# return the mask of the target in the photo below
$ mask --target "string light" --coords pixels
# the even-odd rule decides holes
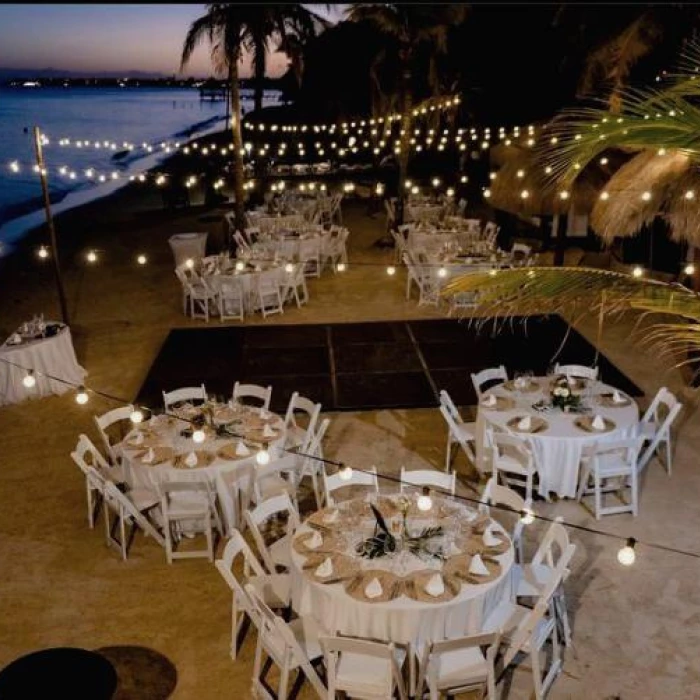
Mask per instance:
[[[33,370],[29,370],[22,380],[23,384],[26,388],[33,388],[36,384],[36,378],[34,374]]]
[[[94,263],[96,262],[98,258],[97,254],[93,249],[86,254],[86,258],[89,263]]]
[[[139,409],[134,409],[130,415],[130,421],[134,424],[139,424],[144,421],[144,416],[143,412]]]
[[[75,400],[78,404],[83,405],[87,403],[89,399],[88,394],[84,386],[80,385],[77,392],[75,396]]]
[[[342,272],[346,271],[346,264],[341,262],[337,264],[336,268],[338,272]]]
[[[695,198],[695,193],[693,190],[689,190],[685,192],[684,196],[686,200],[691,200]]]
[[[195,265],[195,263],[193,259],[192,258],[188,258],[185,262],[185,266],[189,269],[193,269]]]
[[[147,256],[144,254],[139,254],[136,259],[138,264],[141,265],[145,265],[147,262]]]
[[[647,191],[646,190],[643,194],[642,192],[641,199],[644,201],[650,201],[652,194],[651,196],[651,192]]]
[[[47,259],[49,256],[49,251],[46,245],[41,245],[37,251],[37,256],[41,259]]]
[[[684,267],[684,274],[689,275],[693,275],[695,272],[695,267],[691,262]]]
[[[392,265],[387,267],[387,273],[390,277],[391,276],[395,275],[396,271],[396,270],[395,266]]]
[[[425,512],[431,510],[433,503],[432,499],[430,495],[430,490],[428,486],[424,486],[420,495],[417,500],[417,508],[421,511]]]
[[[638,278],[642,277],[644,273],[643,268],[639,266],[635,266],[632,271],[632,273],[633,277]]]
[[[535,518],[534,512],[529,508],[524,508],[521,513],[521,517],[520,519],[523,524],[526,525],[532,524],[534,522]]]
[[[444,267],[440,267],[437,274],[441,278],[443,278],[447,276],[447,269]]]
[[[603,191],[602,193],[601,191],[600,198],[601,200],[606,201],[608,200],[610,195],[609,194],[607,191]]]
[[[339,478],[344,481],[348,481],[352,479],[353,471],[351,467],[346,465],[342,465],[338,472]]]
[[[619,563],[624,566],[630,566],[634,564],[636,560],[636,554],[635,549],[636,539],[631,537],[626,540],[626,544],[617,552],[617,558]]]
[[[206,434],[202,429],[198,429],[193,431],[192,435],[192,439],[195,443],[199,444],[204,442],[206,438]]]
[[[267,465],[270,461],[270,455],[269,451],[265,448],[263,448],[256,453],[256,460],[257,464],[262,466]]]

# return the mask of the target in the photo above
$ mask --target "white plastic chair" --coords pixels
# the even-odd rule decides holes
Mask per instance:
[[[278,313],[283,314],[284,312],[282,294],[280,290],[279,278],[279,270],[272,269],[258,273],[256,281],[257,301],[257,309],[260,310],[264,318],[270,315]]]
[[[445,471],[450,468],[452,460],[452,446],[457,443],[463,450],[465,454],[472,464],[476,464],[476,457],[474,448],[476,425],[472,422],[464,422],[461,417],[457,408],[446,390],[441,390],[439,395],[440,401],[440,410],[448,426],[448,430],[446,454]]]
[[[670,477],[672,466],[672,444],[671,427],[683,407],[677,399],[666,387],[661,387],[639,423],[638,434],[643,437],[645,442],[649,443],[639,459],[638,468],[641,472],[655,454],[659,457],[660,448],[664,445],[666,453],[666,462],[665,467]]]
[[[244,513],[244,519],[250,529],[261,559],[269,573],[273,574],[277,572],[277,566],[288,568],[290,564],[291,546],[291,539],[295,530],[299,527],[300,521],[298,513],[287,493],[283,493],[260,503],[252,509],[247,509]],[[286,515],[287,521],[285,528],[285,534],[270,544],[267,544],[261,529],[274,517],[278,518],[282,515]]]
[[[583,452],[582,469],[577,497],[580,502],[586,495],[594,495],[594,512],[597,521],[602,516],[630,512],[636,517],[638,510],[638,458],[643,440],[642,436],[612,441],[602,441],[586,445]],[[620,498],[623,504],[615,506],[604,506],[604,494],[614,491],[619,494],[628,487],[630,490],[630,501],[626,503]],[[608,480],[618,481],[616,486],[608,486]],[[592,477],[593,484],[589,485]]]
[[[428,691],[430,700],[438,700],[443,694],[448,697],[463,693],[479,692],[479,697],[496,700],[495,660],[500,646],[500,633],[490,633],[433,642],[426,645],[420,658],[418,684],[418,697],[424,697],[424,686]]]
[[[207,481],[164,481],[159,486],[165,536],[166,557],[169,564],[175,559],[198,558],[207,558],[212,562],[214,561],[213,510],[214,495]],[[190,549],[183,551],[176,551],[176,544],[181,540],[183,524],[187,524],[187,530],[190,534],[201,533],[206,536],[206,549]]]
[[[521,562],[523,558],[523,550],[522,535],[524,527],[523,521],[519,514],[531,509],[531,501],[523,498],[520,494],[505,486],[499,485],[493,475],[487,483],[481,495],[479,508],[480,512],[490,515],[499,521],[505,520],[504,516],[507,511],[498,508],[499,505],[511,509],[514,519],[514,523],[509,534],[514,546],[517,562]],[[491,511],[490,506],[495,506],[495,516]]]
[[[210,287],[205,277],[201,277],[193,270],[184,265],[176,269],[176,274],[178,278],[183,286],[184,297],[185,314],[188,300],[191,318],[204,318],[207,323],[211,312],[211,306],[215,304],[217,295],[216,291]]]
[[[590,380],[596,380],[598,377],[599,370],[598,366],[592,367],[574,364],[567,365],[556,363],[555,366],[555,374],[559,374],[576,378],[582,378]]]
[[[363,698],[370,700],[392,700],[396,695],[402,700],[408,700],[402,672],[402,667],[407,654],[402,650],[395,648],[394,644],[349,637],[322,637],[320,641],[324,652],[328,681],[328,698],[335,698],[339,691],[344,697]]]
[[[271,462],[266,465],[257,467],[254,471],[254,478],[252,494],[254,503],[258,504],[284,493],[288,495],[298,512],[297,491],[299,458],[294,455],[286,455],[277,459],[273,456]],[[275,451],[271,450],[271,454]]]
[[[437,489],[444,493],[454,496],[456,485],[456,476],[454,471],[448,473],[431,470],[417,470],[407,471],[402,465],[400,480],[401,480],[400,489],[401,493],[411,487],[421,487],[426,486],[433,489]]]
[[[234,276],[226,275],[218,276],[218,285],[217,301],[220,319],[222,321],[234,319],[239,320],[244,320],[244,301],[245,293],[240,279]]]
[[[517,486],[524,489],[526,500],[532,501],[532,494],[536,471],[535,460],[531,445],[525,440],[518,436],[494,431],[492,428],[486,428],[486,442],[492,451],[492,467],[493,477],[498,482],[499,478],[508,487]]]
[[[344,487],[368,487],[371,493],[379,494],[379,490],[376,467],[373,466],[370,470],[366,471],[351,470],[349,474],[339,471],[332,475],[328,475],[325,469],[323,471],[323,477],[325,500],[326,506],[333,506],[336,502],[333,497],[333,493]]]
[[[286,442],[286,447],[297,447],[308,441],[309,435],[314,433],[315,427],[322,407],[320,403],[315,403],[309,399],[300,395],[295,391],[291,396],[285,416]],[[306,427],[297,423],[297,413],[306,415]]]
[[[232,536],[234,529],[244,529],[242,514],[249,504],[254,480],[254,473],[255,467],[251,464],[242,467],[235,463],[229,463],[218,468],[215,479],[216,491],[225,527],[226,536]]]
[[[508,374],[503,364],[498,367],[485,369],[471,375],[472,382],[478,399],[481,399],[483,392],[483,388],[487,383],[494,382],[502,383],[508,380]]]
[[[299,246],[299,261],[303,268],[305,277],[319,277],[321,272],[321,240],[317,237],[300,241]]]
[[[327,698],[327,690],[313,666],[322,656],[317,626],[311,617],[304,616],[287,623],[270,609],[253,585],[247,584],[245,588],[254,607],[258,625],[258,638],[253,673],[253,692],[258,697],[272,699],[265,677],[270,665],[262,663],[263,652],[279,669],[279,681],[276,698],[286,700],[289,693],[289,685],[291,673],[296,670],[297,674],[291,694],[295,697],[304,680],[308,680],[320,698]]]
[[[178,404],[184,402],[199,401],[206,402],[208,398],[204,383],[198,387],[186,387],[167,392],[163,391],[163,399],[165,411],[168,412],[174,404]]]
[[[284,291],[282,295],[282,301],[285,303],[293,298],[299,308],[308,302],[309,296],[308,288],[306,282],[303,265],[302,264],[293,265],[292,271],[286,273],[286,279]]]
[[[114,448],[114,444],[121,441],[112,439],[108,432],[111,427],[121,423],[122,431],[121,439],[123,439],[128,431],[123,430],[123,424],[128,423],[129,428],[132,427],[130,417],[134,409],[133,405],[121,406],[98,416],[94,416],[94,422],[101,437],[110,462],[115,466],[120,464],[120,460],[118,455]]]
[[[322,420],[315,432],[308,431],[305,440],[298,448],[300,463],[298,470],[298,476],[297,489],[306,475],[311,478],[317,508],[321,509],[323,501],[324,495],[320,490],[318,482],[319,476],[323,470],[324,466],[323,457],[323,441],[331,420],[327,418]]]
[[[234,529],[225,547],[221,558],[215,561],[215,565],[232,592],[232,608],[231,617],[232,623],[231,646],[231,658],[235,660],[239,649],[244,640],[250,625],[251,619],[255,614],[255,609],[244,587],[249,583],[257,589],[268,606],[273,609],[286,608],[289,604],[289,575],[267,575],[259,561],[238,530]],[[239,555],[242,560],[242,577],[237,576],[233,570]]]
[[[134,490],[126,494],[121,492],[113,482],[104,481],[105,533],[107,545],[119,550],[123,560],[127,559],[129,550],[136,531],[139,527],[148,536],[152,537],[160,546],[165,546],[165,539],[157,530],[147,516],[150,511],[160,503],[159,498],[155,492],[144,489]],[[117,526],[119,530],[119,538],[114,537]],[[126,531],[127,524],[131,527],[128,537]],[[114,513],[115,519],[112,524],[110,513]]]
[[[249,384],[242,384],[236,381],[233,388],[232,398],[234,402],[249,403],[243,399],[253,399],[262,402],[262,409],[269,410],[272,391],[272,386],[263,387],[259,385]]]

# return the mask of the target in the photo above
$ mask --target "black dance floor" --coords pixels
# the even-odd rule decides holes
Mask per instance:
[[[568,325],[559,316],[542,316],[506,325],[494,333],[492,322],[479,328],[460,320],[439,320],[288,326],[250,326],[171,330],[135,400],[146,405],[162,405],[162,391],[204,382],[209,393],[229,398],[235,381],[273,386],[272,411],[284,411],[294,390],[320,403],[329,411],[432,407],[438,405],[437,393],[445,388],[459,406],[477,403],[469,373],[504,363],[510,373],[523,369],[544,375],[567,334]],[[563,363],[593,364],[596,348],[572,328],[556,360]],[[602,380],[638,397],[643,392],[601,354],[598,360]]]

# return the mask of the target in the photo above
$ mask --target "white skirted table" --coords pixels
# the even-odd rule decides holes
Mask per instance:
[[[546,499],[551,491],[560,497],[575,498],[578,486],[579,468],[584,447],[592,442],[622,439],[636,434],[639,413],[637,404],[632,398],[599,381],[579,381],[580,385],[571,388],[581,393],[582,404],[590,409],[586,414],[567,412],[559,408],[552,408],[543,412],[534,410],[533,404],[549,401],[554,377],[534,377],[518,386],[514,380],[496,386],[485,392],[480,401],[477,416],[476,457],[480,472],[488,468],[488,457],[485,444],[485,430],[489,425],[527,440],[532,446],[539,479],[539,494]],[[520,420],[530,415],[530,429],[521,429]],[[596,429],[591,422],[597,414],[602,420],[601,429]],[[486,405],[491,400],[496,400],[495,405]]]
[[[0,348],[0,406],[18,403],[30,398],[45,397],[53,394],[60,395],[83,383],[87,372],[78,364],[69,327],[55,322],[46,322],[47,337],[25,338],[15,333]],[[34,370],[36,382],[33,387],[26,387],[23,382],[27,373],[26,369]],[[21,342],[12,344],[11,340],[20,338]],[[55,334],[48,335],[53,327]]]
[[[191,259],[196,262],[200,260],[205,256],[206,242],[208,234],[205,232],[201,233],[182,233],[172,235],[169,239],[169,243],[175,259],[175,264],[177,268],[189,259]]]
[[[442,552],[440,559],[421,551],[417,556],[405,542],[395,554],[369,559],[357,553],[357,546],[372,534],[375,521],[367,499],[356,498],[315,513],[295,533],[292,543],[291,576],[292,607],[301,615],[310,615],[326,633],[356,636],[413,645],[478,633],[487,617],[500,602],[512,597],[512,569],[514,554],[512,543],[500,525],[460,503],[435,497],[429,513],[418,511],[414,495],[407,516],[408,532],[414,536],[427,527],[443,526],[443,534],[430,538],[429,549]],[[380,497],[376,505],[393,533],[400,531],[402,519],[397,498]]]

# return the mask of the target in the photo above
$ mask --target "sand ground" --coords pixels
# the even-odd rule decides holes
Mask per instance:
[[[237,662],[229,660],[230,595],[215,568],[202,559],[166,564],[164,553],[153,542],[137,537],[127,563],[105,546],[101,528],[91,532],[86,525],[83,478],[68,456],[80,432],[94,436],[92,416],[114,406],[95,397],[83,408],[69,394],[0,409],[0,494],[0,547],[2,566],[0,589],[0,666],[36,648],[65,645],[93,648],[118,645],[144,646],[163,654],[176,667],[177,683],[172,698],[205,700],[249,696],[254,645],[249,637]],[[700,638],[700,560],[639,547],[637,565],[624,570],[615,559],[619,541],[573,531],[577,550],[567,588],[576,648],[566,651],[564,671],[551,692],[551,698],[700,698],[700,665],[697,654]],[[166,238],[174,232],[209,230],[213,237],[222,234],[218,220],[201,221],[199,211],[169,215],[150,211],[157,200],[120,195],[60,219],[59,234],[66,243],[67,285],[76,349],[92,387],[132,400],[170,328],[203,325],[181,316],[180,292]],[[678,373],[639,351],[630,337],[631,321],[606,327],[601,350],[647,392],[647,401],[662,384],[678,392],[687,405],[678,426],[673,476],[669,478],[658,462],[651,462],[642,481],[640,516],[609,516],[597,525],[607,532],[699,552],[700,473],[697,469],[700,431],[693,395],[683,391]],[[387,473],[397,472],[402,464],[442,466],[445,430],[437,409],[332,414],[326,454],[355,463],[371,462]],[[438,317],[440,312],[405,301],[403,271],[390,279],[380,267],[351,266],[344,274],[327,273],[310,283],[311,302],[303,309],[289,308],[282,317],[245,322],[274,324],[381,320]],[[21,254],[0,277],[0,330],[6,335],[35,312],[57,315],[50,267]],[[387,263],[393,254],[371,246],[383,231],[383,217],[367,218],[362,204],[345,206],[345,222],[350,230],[350,260]],[[593,525],[596,521],[577,503],[537,504],[541,513],[561,515],[575,523]],[[518,671],[508,697],[529,698],[530,676]],[[90,268],[79,260],[84,245],[100,249],[100,262]],[[160,697],[145,687],[122,691],[120,698]],[[532,552],[543,527],[536,524],[528,530],[528,550]],[[138,268],[133,259],[142,250],[149,254],[149,265]],[[580,328],[590,338],[595,339],[595,320]],[[456,463],[462,477],[468,472],[462,460]]]

